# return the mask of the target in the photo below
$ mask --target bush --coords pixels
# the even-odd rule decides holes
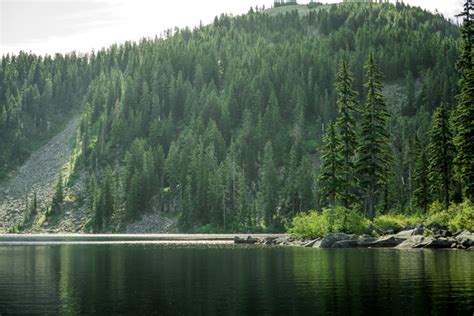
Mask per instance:
[[[326,217],[322,214],[320,214],[316,211],[312,211],[307,214],[303,213],[299,214],[293,219],[292,224],[290,228],[288,228],[288,232],[296,238],[311,238],[324,237],[328,232],[328,226],[326,221]]]
[[[454,232],[466,230],[470,231],[474,231],[474,207],[473,203],[469,201],[466,201],[460,204],[452,204],[449,208],[448,212],[451,217],[448,223],[448,227],[450,231]]]
[[[384,215],[380,215],[376,217],[373,221],[374,226],[378,229],[383,231],[390,230],[398,231],[402,229],[408,225],[412,225],[423,222],[421,216],[415,215],[393,214],[386,214]]]
[[[288,232],[297,238],[314,238],[323,237],[330,233],[340,232],[349,233],[355,233],[360,234],[364,232],[368,224],[368,220],[356,211],[349,210],[343,207],[336,207],[334,208],[326,208],[320,215],[316,210],[306,214],[304,213],[300,214],[293,219],[291,227],[288,228]]]
[[[428,218],[425,222],[425,224],[429,224],[435,222],[442,226],[447,227],[450,231],[454,232],[466,230],[470,231],[474,231],[474,207],[473,203],[469,201],[466,201],[460,204],[451,204],[447,210],[443,209],[443,206],[438,202],[434,202],[430,207],[428,215]]]

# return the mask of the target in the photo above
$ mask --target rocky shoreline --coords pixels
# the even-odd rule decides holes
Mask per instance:
[[[395,234],[390,234],[377,237],[366,235],[362,235],[339,233],[332,233],[323,238],[313,239],[311,240],[294,238],[290,236],[282,237],[271,237],[255,238],[250,236],[243,238],[236,236],[233,243],[240,244],[251,244],[271,246],[292,246],[312,248],[384,248],[407,249],[451,249],[474,250],[474,233],[467,231],[460,232],[453,234],[448,231],[441,231],[431,236],[423,236],[424,231],[419,228],[414,228],[401,231]]]

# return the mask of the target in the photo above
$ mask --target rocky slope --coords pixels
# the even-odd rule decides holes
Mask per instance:
[[[75,117],[68,122],[64,130],[55,136],[46,144],[34,153],[31,156],[23,165],[0,184],[0,232],[5,231],[11,226],[20,222],[23,218],[27,200],[31,203],[33,198],[34,192],[36,192],[39,209],[44,209],[51,201],[53,190],[53,185],[57,179],[62,167],[66,164],[71,154],[71,148],[70,143],[77,129],[79,122],[79,118]]]

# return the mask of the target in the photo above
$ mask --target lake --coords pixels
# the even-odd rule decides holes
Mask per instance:
[[[227,242],[144,242],[128,242],[90,243],[48,243],[9,245],[0,245],[0,315],[19,314],[125,314],[144,315],[157,314],[236,315],[249,314],[290,315],[294,314],[315,315],[321,314],[356,315],[376,314],[381,315],[454,315],[459,314],[474,315],[474,253],[467,251],[340,249],[329,250],[317,249],[274,247],[236,246]]]

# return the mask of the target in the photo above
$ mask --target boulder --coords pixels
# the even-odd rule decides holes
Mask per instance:
[[[358,247],[369,247],[369,245],[373,242],[377,240],[377,238],[366,235],[361,235],[363,236],[359,236],[358,241]]]
[[[423,235],[424,233],[424,226],[421,224],[417,224],[414,229],[412,235]]]
[[[458,244],[458,247],[463,249],[467,249],[474,245],[474,233],[472,233],[468,231],[463,231],[462,233],[458,234],[455,238]]]
[[[418,243],[417,243],[412,247],[415,248],[424,248],[428,245],[432,243],[435,238],[430,236],[422,238]]]
[[[423,242],[424,238],[424,237],[419,235],[415,235],[413,236],[412,236],[395,247],[395,248],[399,249],[416,248],[417,245]]]
[[[321,248],[321,244],[322,240],[321,239],[317,240],[313,245],[312,248]]]
[[[332,234],[328,234],[321,242],[320,247],[323,248],[331,248],[336,242],[346,240],[350,240],[352,236],[348,235],[344,233],[330,233]]]
[[[410,230],[405,230],[401,231],[395,235],[396,237],[400,238],[409,239],[413,234],[414,236],[414,233],[415,229],[408,229]]]
[[[453,244],[456,244],[456,241],[454,239],[450,238],[440,238],[436,239],[432,239],[422,247],[425,248],[431,248],[436,249],[447,248],[451,248]]]
[[[235,236],[234,239],[234,243],[239,244],[253,244],[257,243],[258,239],[253,237],[249,236],[245,239],[246,238],[240,238],[239,236]]]
[[[266,236],[268,237],[263,238],[262,243],[266,245],[269,245],[274,244],[274,243],[277,238],[278,237],[272,237]]]
[[[314,244],[319,240],[317,239],[313,240],[307,242],[303,244],[303,248],[304,247],[310,248],[314,246]]]
[[[441,230],[440,233],[441,237],[447,238],[448,237],[452,237],[452,233],[448,230]]]
[[[340,240],[342,241],[337,241],[337,242],[333,244],[332,248],[354,248],[358,247],[358,240]]]
[[[369,243],[368,247],[395,247],[402,243],[402,242],[406,240],[405,238],[402,238],[394,236],[384,236],[371,243]]]

